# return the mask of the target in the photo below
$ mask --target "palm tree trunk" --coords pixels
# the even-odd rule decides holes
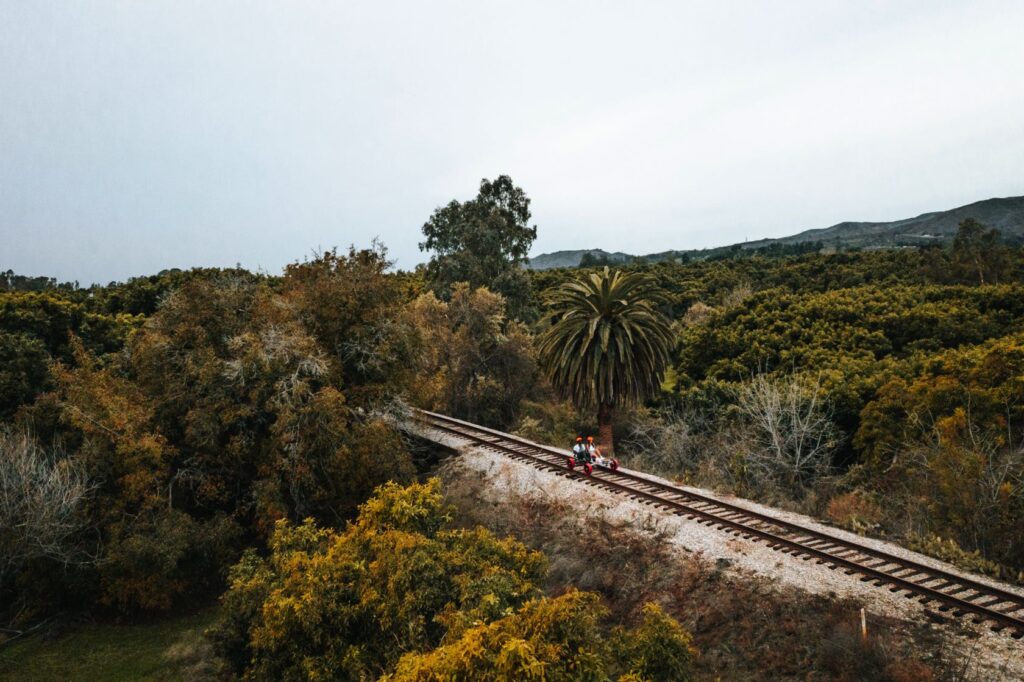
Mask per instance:
[[[614,409],[612,405],[606,404],[601,404],[598,409],[599,441],[599,445],[602,450],[602,454],[607,457],[611,457],[614,452],[612,418]]]

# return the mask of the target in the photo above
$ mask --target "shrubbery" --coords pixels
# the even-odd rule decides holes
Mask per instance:
[[[329,524],[342,524],[378,484],[412,478],[413,466],[401,437],[371,411],[403,387],[402,339],[394,332],[403,294],[397,282],[383,272],[388,264],[381,251],[352,252],[344,257],[331,252],[311,262],[292,265],[277,284],[233,271],[184,278],[145,322],[127,317],[120,328],[82,303],[66,301],[39,302],[50,293],[0,294],[0,323],[17,323],[48,344],[47,352],[61,361],[47,366],[47,393],[20,409],[18,420],[34,429],[41,443],[64,443],[53,457],[54,467],[76,466],[90,492],[75,508],[76,541],[93,560],[68,567],[43,555],[19,570],[33,572],[35,581],[24,581],[12,570],[0,575],[0,592],[6,596],[2,617],[100,603],[125,613],[170,608],[221,589],[227,569],[245,546],[270,536],[277,520],[312,517]],[[24,341],[19,357],[28,359],[36,341]],[[49,585],[43,603],[32,583]]]
[[[263,559],[250,550],[232,570],[230,591],[224,597],[223,621],[213,634],[219,652],[229,661],[233,673],[249,679],[367,679],[383,674],[390,680],[614,679],[629,672],[643,680],[684,680],[694,653],[688,633],[653,605],[645,607],[641,623],[635,629],[609,628],[604,619],[606,612],[596,595],[572,591],[555,598],[541,596],[545,557],[512,539],[500,539],[484,529],[453,529],[437,480],[404,488],[390,483],[361,507],[360,516],[342,532],[322,528],[309,521],[295,527],[281,520],[270,542],[270,555]]]
[[[537,368],[532,340],[525,326],[506,317],[504,298],[483,288],[472,290],[465,283],[455,285],[449,302],[439,301],[433,293],[423,294],[407,305],[401,319],[414,349],[410,367],[414,373],[409,392],[414,404],[492,427],[511,428],[518,416],[520,403],[537,388]]]

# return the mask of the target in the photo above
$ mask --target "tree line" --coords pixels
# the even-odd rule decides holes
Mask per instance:
[[[439,207],[422,227],[430,263],[412,272],[392,272],[384,246],[324,252],[268,277],[237,268],[172,271],[102,287],[79,288],[8,275],[0,299],[0,602],[6,623],[26,623],[59,611],[87,609],[131,615],[211,597],[228,587],[219,647],[237,675],[283,677],[307,663],[392,679],[428,679],[439,670],[455,676],[468,659],[496,676],[504,664],[554,671],[567,660],[600,678],[671,679],[649,667],[651,651],[687,661],[686,633],[652,608],[636,632],[594,621],[595,597],[579,594],[558,601],[537,593],[540,560],[499,539],[444,530],[434,488],[398,488],[418,475],[408,445],[387,418],[415,405],[560,444],[587,430],[639,466],[816,513],[859,531],[894,535],[1007,577],[1024,568],[1018,529],[1024,514],[1024,308],[1024,258],[989,229],[967,221],[949,248],[828,254],[808,253],[532,272],[522,268],[536,233],[525,192],[504,175],[481,183],[476,198]],[[452,562],[505,578],[438,588],[428,604],[406,604],[396,581],[452,580]],[[615,660],[566,654],[565,627],[628,653]],[[356,569],[384,558],[409,561],[377,576]],[[345,632],[318,630],[327,616],[365,624]],[[295,599],[316,604],[309,614],[294,612]],[[421,521],[380,521],[397,513],[430,520]],[[415,632],[390,631],[399,624],[417,623]]]

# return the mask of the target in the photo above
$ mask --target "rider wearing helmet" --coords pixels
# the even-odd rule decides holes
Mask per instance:
[[[597,446],[595,445],[593,436],[588,436],[585,448],[586,453],[588,462],[592,462],[595,461],[595,456],[597,453]]]
[[[581,436],[577,436],[575,444],[572,449],[573,454],[576,459],[580,461],[586,461],[587,449],[583,442],[583,438]]]

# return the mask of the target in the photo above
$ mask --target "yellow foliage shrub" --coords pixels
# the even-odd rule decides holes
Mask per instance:
[[[541,597],[539,585],[546,572],[545,558],[512,538],[500,539],[485,529],[450,529],[438,479],[404,488],[394,484],[384,485],[361,508],[359,518],[342,531],[320,528],[310,521],[295,526],[281,520],[270,542],[270,556],[262,558],[250,550],[232,570],[230,590],[223,597],[222,621],[211,634],[218,652],[236,674],[251,680],[334,679],[447,680],[612,680],[625,673],[654,682],[687,679],[693,651],[689,634],[657,607],[648,604],[636,629],[617,628],[608,633],[603,623],[608,613],[597,594],[572,591],[555,598]]]

